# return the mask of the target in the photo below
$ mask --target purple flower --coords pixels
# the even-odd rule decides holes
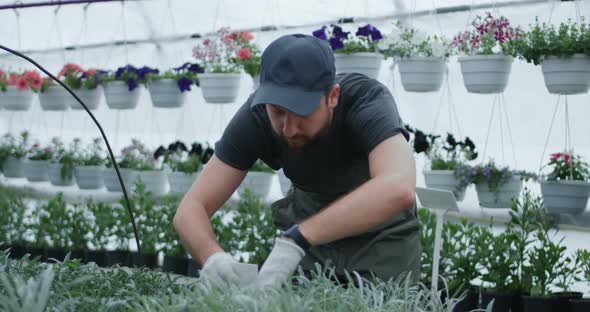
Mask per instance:
[[[332,24],[332,31],[333,35],[337,38],[347,38],[349,33],[350,32],[344,32],[341,27]]]
[[[330,45],[333,51],[343,48],[344,48],[344,46],[343,41],[339,38],[330,38],[329,43],[330,41]]]
[[[375,30],[371,35],[372,42],[373,41],[377,41],[383,38],[381,32],[375,28]]]
[[[382,35],[380,31],[375,27],[370,24],[365,25],[367,26],[359,27],[356,33],[357,36],[369,37],[374,41],[378,41],[376,40],[382,39]]]
[[[483,176],[487,178],[488,177],[491,175],[491,170],[490,168],[486,168],[483,173]]]
[[[188,68],[189,71],[195,73],[204,73],[204,68],[202,67],[198,64],[191,64]]]
[[[191,90],[191,86],[193,82],[193,81],[185,77],[183,77],[177,81],[177,84],[181,92],[188,91],[190,91]]]
[[[126,65],[126,66],[118,68],[115,74],[115,78],[118,79],[126,72],[132,73],[136,73],[137,71],[137,70],[134,66],[130,65]]]
[[[145,66],[138,70],[137,71],[138,79],[143,79],[147,76],[146,75],[150,73],[157,74],[159,73],[159,70],[147,67],[148,66]]]
[[[137,81],[135,79],[129,78],[128,80],[127,78],[128,91],[130,92],[134,90],[134,89],[138,87]]]
[[[471,174],[472,176],[476,176],[478,172],[477,171],[476,169],[473,169]]]
[[[312,35],[317,38],[323,40],[327,40],[326,33],[326,26],[324,26],[320,29],[316,30],[312,32]]]

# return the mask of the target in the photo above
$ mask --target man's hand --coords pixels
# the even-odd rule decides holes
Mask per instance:
[[[240,285],[243,278],[243,264],[237,261],[229,254],[225,252],[217,252],[209,257],[205,263],[201,272],[201,277],[208,286],[225,287],[233,285]]]
[[[295,242],[288,238],[276,237],[273,249],[262,267],[258,275],[257,284],[258,288],[266,287],[279,286],[287,281],[290,275],[295,272],[296,269],[305,254],[304,250],[299,247]]]

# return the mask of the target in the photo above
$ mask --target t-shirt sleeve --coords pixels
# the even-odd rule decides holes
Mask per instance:
[[[263,130],[256,118],[250,107],[250,101],[247,101],[236,113],[232,118],[223,133],[221,138],[215,144],[215,155],[222,161],[230,166],[240,170],[248,170],[261,155],[264,147],[264,141],[265,135]]]
[[[356,99],[347,113],[345,121],[356,146],[362,149],[363,152],[368,155],[376,146],[385,140],[401,132],[409,142],[409,134],[404,127],[394,99],[387,87],[375,80],[371,79],[364,83],[369,84],[360,88],[356,95],[352,97]]]

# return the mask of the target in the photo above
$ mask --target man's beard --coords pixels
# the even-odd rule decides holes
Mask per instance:
[[[331,127],[332,120],[332,116],[328,115],[327,119],[321,129],[312,137],[308,137],[301,135],[296,136],[289,141],[286,137],[280,135],[271,127],[274,136],[278,139],[280,143],[288,149],[289,153],[295,156],[299,156],[307,149],[313,146],[318,144],[321,140],[329,134]]]

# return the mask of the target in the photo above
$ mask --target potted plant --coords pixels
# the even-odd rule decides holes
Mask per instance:
[[[147,267],[154,270],[158,265],[158,250],[156,246],[161,240],[160,236],[162,232],[162,226],[163,220],[167,217],[156,206],[155,200],[152,193],[147,190],[142,182],[138,181],[135,187],[135,192],[131,201],[131,208],[136,214],[136,221],[138,232],[141,238],[142,255],[137,252],[130,252],[131,265],[135,267]],[[125,201],[121,198],[120,205],[125,207]]]
[[[238,188],[238,192],[240,196],[244,196],[246,189],[250,189],[253,194],[264,199],[268,195],[274,174],[274,170],[264,163],[262,160],[258,159],[249,170],[246,176],[243,181]]]
[[[203,69],[197,64],[186,63],[181,66],[165,72],[161,74],[156,72],[147,75],[148,83],[148,90],[154,107],[165,108],[175,108],[183,106],[186,99],[187,92],[190,91],[193,84],[198,84],[197,73],[203,73]]]
[[[75,163],[74,174],[77,184],[80,189],[101,189],[104,185],[104,181],[102,175],[104,168],[105,160],[103,156],[102,139],[100,138],[95,138],[92,143],[88,145],[86,149],[77,151],[75,158]]]
[[[583,275],[582,279],[590,286],[590,250],[584,249],[580,249],[582,250],[577,250],[576,255],[577,263],[579,263],[581,268],[582,274]],[[581,312],[590,310],[590,298],[580,298],[576,299],[570,299],[570,312]]]
[[[87,254],[87,258],[88,262],[95,262],[99,267],[107,267],[107,247],[110,241],[110,236],[115,232],[117,224],[117,216],[114,212],[113,207],[107,203],[101,202],[96,202],[89,198],[86,202],[86,206],[92,217],[89,227],[92,234],[90,237],[89,242],[92,247]]]
[[[169,145],[164,158],[164,164],[166,167],[168,176],[168,180],[170,184],[170,192],[174,194],[185,194],[190,188],[198,176],[201,166],[201,156],[203,149],[199,143],[194,143],[190,151],[188,149],[184,143],[178,141]]]
[[[103,89],[101,85],[101,76],[106,75],[107,71],[92,69],[85,70],[76,64],[69,63],[64,65],[56,78],[60,79],[82,100],[89,110],[94,110],[98,108],[103,93]],[[47,102],[52,101],[56,101],[55,105],[69,104],[72,109],[79,110],[84,109],[81,104],[76,101],[65,89],[60,86],[48,88],[45,94],[41,96],[41,104],[44,105],[43,101]]]
[[[581,276],[583,272],[582,261],[579,250],[573,255],[569,256],[562,255],[560,259],[558,274],[556,280],[553,285],[561,291],[555,291],[551,293],[553,299],[553,303],[552,305],[553,311],[571,311],[572,307],[571,300],[581,299],[584,293],[571,290],[574,283],[582,281]]]
[[[51,204],[47,202],[42,204],[38,203],[31,207],[30,215],[28,217],[25,226],[28,240],[27,240],[25,249],[31,256],[31,258],[39,257],[41,261],[47,261],[46,250],[50,245],[50,234],[52,230],[52,226],[50,218],[48,217],[49,213],[48,208]]]
[[[47,230],[48,241],[45,247],[45,254],[48,259],[52,258],[62,262],[65,257],[66,253],[65,249],[67,245],[68,240],[72,238],[69,232],[71,230],[69,222],[68,209],[66,202],[63,199],[63,193],[57,193],[59,194],[40,207],[43,212],[40,216],[39,222],[43,225],[39,225]]]
[[[53,151],[51,147],[46,147],[42,148],[40,144],[37,143],[32,145],[27,154],[27,158],[24,162],[24,170],[25,176],[29,182],[39,182],[48,181],[48,169],[47,165],[49,160],[53,157]]]
[[[378,47],[381,52],[387,58],[392,57],[395,63],[399,64],[399,69],[402,85],[406,91],[413,92],[427,92],[438,91],[442,84],[444,75],[446,71],[446,61],[452,52],[450,44],[446,39],[435,35],[429,36],[414,28],[405,27],[398,20],[394,25],[391,33],[379,41]]]
[[[71,143],[70,147],[66,148],[59,138],[55,137],[51,141],[53,152],[54,150],[53,157],[48,161],[47,168],[50,184],[57,186],[70,186],[75,184],[74,176],[75,154],[79,149],[80,140],[75,140]]]
[[[8,133],[3,136],[0,142],[0,165],[4,176],[8,178],[19,178],[24,177],[24,157],[27,155],[29,134],[27,131],[23,131],[18,139],[13,136],[12,134]]]
[[[536,23],[517,46],[517,53],[520,58],[536,65],[541,64],[545,84],[548,91],[554,94],[578,94],[587,92],[590,85],[590,43],[588,39],[589,25],[585,23],[585,19],[583,15],[579,24],[570,19],[565,23],[560,23],[559,27],[545,23],[540,24],[537,16]]]
[[[10,191],[4,188],[0,188],[0,212],[2,221],[2,225],[0,225],[3,234],[1,237],[5,243],[3,248],[10,248],[10,257],[18,259],[24,257],[26,246],[25,234],[26,232],[25,213],[28,209],[23,197],[21,194]]]
[[[138,141],[134,141],[133,143],[135,151],[129,151],[132,152],[137,156],[137,165],[135,169],[137,173],[138,180],[141,180],[145,186],[145,190],[152,193],[153,195],[160,196],[166,194],[168,191],[168,181],[167,176],[163,169],[162,163],[165,152],[162,148],[152,152],[146,148],[143,144]]]
[[[234,32],[229,34],[228,38],[234,40],[239,47],[236,52],[236,56],[231,59],[233,62],[241,66],[248,75],[252,78],[254,89],[258,88],[259,84],[261,61],[261,49],[255,44],[252,41],[254,37],[250,32],[243,31],[241,32]]]
[[[112,215],[112,219],[105,219],[109,221],[103,225],[108,229],[107,231],[110,237],[110,246],[114,246],[114,250],[107,250],[107,266],[110,267],[117,265],[122,266],[127,266],[130,262],[129,240],[133,237],[133,229],[131,225],[131,221],[125,203],[122,204],[116,204],[112,205],[110,211],[110,215]]]
[[[328,42],[335,54],[335,64],[337,73],[348,72],[354,72],[363,74],[373,79],[377,79],[383,58],[383,55],[378,52],[377,45],[382,38],[381,32],[375,27],[369,24],[358,28],[354,36],[350,32],[346,32],[338,25],[331,24],[330,26],[324,26],[320,29],[313,31],[313,36]]]
[[[100,81],[104,88],[105,95],[107,106],[112,109],[134,109],[137,105],[141,90],[140,85],[147,83],[147,75],[151,73],[157,74],[160,71],[148,67],[136,68],[131,65],[127,65],[119,68],[113,73],[113,72],[100,76]]]
[[[432,140],[429,147],[425,152],[429,160],[430,170],[424,170],[425,182],[427,187],[452,191],[458,201],[462,201],[465,197],[465,193],[468,183],[465,179],[460,178],[460,168],[470,161],[476,159],[478,155],[474,144],[468,137],[463,141],[457,141],[452,134],[448,133],[444,143],[437,142],[438,136],[431,136]],[[420,139],[423,134],[418,130],[416,133],[416,139]]]
[[[523,33],[520,29],[511,27],[509,21],[504,17],[495,18],[490,12],[486,12],[485,17],[478,15],[471,24],[471,29],[458,34],[453,40],[453,44],[463,56],[459,57],[464,84],[468,91],[474,93],[482,93],[486,94],[503,92],[507,84],[517,43],[523,37]]]
[[[66,253],[70,253],[70,259],[80,259],[80,261],[85,263],[87,260],[87,254],[89,239],[90,236],[95,234],[90,231],[92,225],[88,217],[89,213],[85,205],[73,204],[75,205],[68,206],[66,212],[66,235],[67,239],[66,243]]]
[[[188,275],[189,260],[187,254],[173,225],[173,219],[179,203],[176,198],[171,197],[165,202],[163,206],[166,217],[165,222],[162,224],[164,236],[163,240],[165,245],[162,249],[164,254],[162,270],[164,272],[170,272],[183,275]]]
[[[43,81],[37,71],[29,70],[21,73],[13,72],[6,73],[6,72],[0,70],[0,108],[13,111],[22,111],[27,110],[31,107],[34,94],[40,90]]]
[[[541,189],[544,200],[546,210],[550,213],[557,214],[561,213],[578,214],[583,212],[586,208],[590,191],[590,184],[588,181],[589,173],[588,164],[582,160],[580,156],[565,152],[562,153],[555,153],[550,156],[550,162],[544,167],[551,167],[552,171],[547,176],[541,183]]]
[[[42,109],[48,111],[55,111],[66,110],[70,107],[80,106],[67,90],[49,78],[44,79],[40,90],[39,100]],[[81,85],[81,81],[78,79],[86,72],[79,66],[68,62],[60,71],[56,77],[61,80],[72,89],[79,89]]]
[[[524,171],[513,170],[508,167],[497,167],[494,161],[490,160],[485,164],[477,165],[473,167],[459,165],[458,173],[462,180],[464,176],[471,183],[475,184],[479,203],[481,207],[490,208],[510,208],[512,205],[512,201],[518,198],[522,188],[523,180],[531,179],[536,180],[537,178],[535,174]]]
[[[203,40],[203,42],[195,46],[192,51],[194,57],[200,66],[204,67],[204,73],[199,74],[199,81],[203,96],[207,103],[217,103],[221,104],[234,102],[238,95],[241,75],[240,74],[240,66],[233,60],[239,48],[235,40],[227,36],[231,34],[228,28],[222,28],[217,31],[217,36],[211,39],[209,38]]]

